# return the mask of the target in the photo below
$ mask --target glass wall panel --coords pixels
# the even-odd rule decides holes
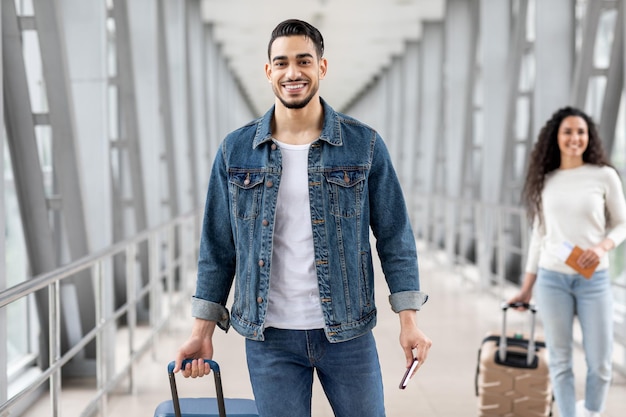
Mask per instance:
[[[4,207],[2,207],[5,218],[5,260],[4,283],[7,288],[18,284],[30,278],[31,274],[23,230],[22,221],[11,157],[8,146],[7,132],[2,130],[2,142],[0,146],[4,146]],[[39,324],[35,312],[34,298],[29,298],[14,302],[6,307],[7,319],[7,369],[9,382],[20,376],[25,366],[33,366],[39,350],[37,339]],[[39,42],[36,31],[23,31],[21,37],[29,98],[33,113],[47,113],[48,109],[45,85],[42,74],[42,65]],[[35,135],[40,165],[28,168],[42,170],[44,181],[44,193],[48,198],[54,195],[52,165],[52,138],[50,126],[35,126]],[[34,12],[32,0],[15,0],[17,14],[21,16],[32,16]]]
[[[5,204],[3,212],[5,217],[5,270],[3,275],[6,279],[5,286],[9,288],[26,280],[29,275],[28,262],[16,189],[12,168],[12,164],[6,138],[6,132],[2,131],[2,146],[4,146],[4,200]],[[37,320],[30,320],[32,307],[32,300],[21,299],[7,306],[7,365],[10,381],[12,374],[16,373],[18,368],[33,359],[37,349],[37,345],[31,336],[36,332]]]
[[[594,76],[590,78],[588,86],[586,103],[585,105],[585,109],[589,114],[597,123],[601,118],[602,107],[607,81],[606,76],[602,75],[600,76]]]
[[[602,11],[600,18],[594,51],[594,65],[598,68],[606,69],[610,66],[611,53],[611,49],[613,42],[615,25],[617,17],[617,10],[615,9]]]

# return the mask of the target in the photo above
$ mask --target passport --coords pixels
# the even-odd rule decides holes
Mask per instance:
[[[578,258],[582,255],[583,249],[578,246],[574,245],[571,251],[565,260],[565,263],[587,279],[590,279],[599,263],[597,262],[591,266],[586,268],[581,267],[577,262]]]

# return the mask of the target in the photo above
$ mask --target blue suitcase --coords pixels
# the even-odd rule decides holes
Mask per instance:
[[[211,360],[205,359],[205,362],[209,363],[214,377],[216,388],[217,398],[181,398],[179,399],[173,370],[176,362],[170,362],[168,366],[168,373],[170,384],[172,399],[163,402],[158,405],[155,411],[154,417],[258,417],[258,412],[254,400],[250,399],[224,399],[219,365],[215,362]],[[190,361],[184,360],[183,366]]]

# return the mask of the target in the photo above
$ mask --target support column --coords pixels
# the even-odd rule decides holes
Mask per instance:
[[[623,52],[621,35],[623,23],[623,2],[605,0],[587,2],[583,21],[582,44],[576,60],[573,84],[571,90],[570,103],[575,106],[584,110],[594,118],[599,125],[600,135],[608,152],[612,149],[618,112],[623,88]],[[610,46],[608,39],[612,39]],[[612,36],[607,36],[610,32]]]
[[[499,0],[481,0],[480,15],[480,38],[482,58],[483,106],[482,123],[482,148],[481,195],[484,202],[497,203],[500,199],[500,187],[502,179],[505,144],[504,134],[506,127],[507,89],[502,86],[508,86],[507,61],[510,38],[511,12],[509,3]]]
[[[529,141],[529,130],[526,125],[522,135],[518,135],[520,125],[524,119],[528,120],[528,116],[531,111],[529,96],[530,90],[527,86],[522,87],[520,82],[523,76],[529,77],[529,74],[523,74],[528,65],[524,65],[528,52],[532,52],[532,43],[527,40],[528,0],[519,0],[517,13],[513,17],[513,24],[508,57],[507,72],[508,76],[506,90],[505,124],[502,138],[505,145],[502,179],[499,192],[500,196],[498,201],[505,204],[517,204],[519,200],[519,193],[521,189],[520,177],[517,172],[516,157],[521,148],[532,145],[532,141]],[[521,154],[527,154],[526,148]]]
[[[0,183],[0,207],[3,213],[6,213],[5,192],[5,172],[4,155],[5,134],[4,99],[4,92],[3,85],[0,85],[0,173],[2,176]],[[0,363],[0,394],[0,404],[7,402],[8,394],[7,361],[3,359]],[[0,340],[8,341],[7,322],[7,309],[3,308],[0,311]],[[3,255],[0,259],[0,292],[7,288],[6,272],[6,259]],[[0,44],[0,79],[4,80],[3,68],[4,62],[2,42]],[[5,214],[0,217],[0,234],[6,236]],[[7,358],[7,342],[0,344],[0,358]],[[6,239],[0,240],[0,254],[6,254]],[[2,14],[4,14],[0,6],[0,34],[3,34]]]
[[[86,253],[110,246],[112,242],[112,216],[109,148],[107,138],[109,115],[108,81],[106,68],[107,62],[107,37],[106,26],[107,12],[105,4],[101,2],[86,2],[79,0],[57,0],[59,24],[67,53],[68,92],[73,104],[73,115],[77,170],[79,174],[85,217],[85,231],[89,244]],[[70,320],[77,320],[82,311],[93,310],[95,315],[93,296],[87,297],[76,296],[77,290],[72,286],[62,289],[62,293],[65,298],[61,306]],[[95,349],[93,355],[88,351],[87,357],[72,361],[68,364],[65,375],[91,375],[95,373]],[[84,335],[87,328],[81,332],[80,326],[69,323],[68,328],[71,344]],[[112,309],[112,299],[106,308]],[[90,278],[90,274],[84,273],[84,277]],[[54,141],[55,133],[53,129],[52,134]]]
[[[505,146],[507,92],[508,78],[507,56],[510,43],[511,9],[510,3],[499,0],[480,0],[480,42],[482,78],[482,111],[478,141],[481,151],[480,162],[480,185],[482,202],[488,204],[500,202]],[[495,221],[493,213],[482,210],[476,214],[477,256],[482,286],[490,286],[493,274],[491,266],[494,255]]]
[[[162,202],[168,209],[170,218],[174,218],[181,214],[178,202],[178,194],[177,165],[175,156],[176,152],[174,142],[174,130],[172,112],[170,88],[169,59],[167,36],[168,27],[166,26],[165,13],[165,4],[166,0],[158,0],[157,11],[158,57],[159,87],[159,99],[161,106],[161,120],[163,124],[164,152],[162,158],[167,179],[167,183],[168,197]]]
[[[575,58],[575,0],[554,0],[550,1],[534,1],[535,40],[534,45],[535,67],[535,80],[533,101],[532,126],[531,135],[533,139],[537,137],[541,128],[556,110],[568,104],[573,78]]]
[[[433,201],[432,196],[438,184],[437,172],[438,168],[438,145],[441,141],[441,120],[443,74],[443,22],[425,22],[424,25],[421,47],[420,74],[420,88],[422,105],[420,107],[420,126],[418,171],[420,176],[419,191],[422,195],[427,197],[426,201]],[[434,206],[422,206],[418,218],[427,241],[431,241],[433,237],[436,210]]]
[[[199,19],[200,15],[200,4],[198,0],[185,0],[183,3],[183,10],[184,50],[185,84],[187,139],[187,168],[189,171],[189,196],[191,203],[191,207],[197,207],[200,202],[200,192],[198,184],[197,153],[198,146],[197,142],[196,109],[194,98],[194,90],[196,90],[200,80],[194,77],[194,70],[193,65],[195,61],[192,52],[197,41],[197,33],[193,30],[197,22],[194,18]]]
[[[142,170],[143,194],[146,217],[146,224],[148,228],[161,224],[169,219],[169,214],[164,212],[162,205],[162,195],[167,192],[164,182],[165,172],[162,166],[163,142],[163,129],[159,122],[161,118],[159,97],[158,44],[157,10],[158,2],[151,0],[125,0],[126,7],[132,55],[132,61],[133,71],[135,75],[133,79],[138,130],[140,134],[138,137]]]
[[[206,177],[202,183],[205,191],[206,189],[211,167],[221,141],[219,125],[219,100],[218,93],[219,49],[214,39],[213,28],[213,24],[205,23],[203,27],[205,36],[204,79],[206,79],[205,92],[206,109],[205,116],[207,136],[206,140],[208,144],[205,157],[208,164],[206,171],[205,169]]]
[[[404,117],[404,87],[402,83],[404,78],[402,62],[402,57],[396,56],[392,58],[390,67],[386,74],[389,79],[389,87],[387,91],[388,102],[386,108],[387,115],[386,120],[388,135],[386,141],[388,142],[389,152],[396,169],[397,170],[401,169],[401,154],[400,149],[403,138],[403,129],[402,120]]]
[[[113,0],[111,12],[115,23],[115,40],[116,72],[112,74],[111,86],[116,92],[117,126],[110,139],[111,179],[113,194],[113,238],[115,242],[121,241],[148,228],[148,218],[144,191],[145,189],[140,141],[141,133],[139,128],[137,95],[136,97],[134,56],[132,47],[128,0]],[[115,307],[119,308],[127,302],[126,286],[129,279],[136,279],[136,277],[128,277],[126,273],[126,261],[123,254],[114,257],[115,299]],[[148,244],[145,242],[139,245],[137,257],[140,267],[138,275],[143,285],[148,285],[149,279]],[[139,313],[144,320],[147,316],[147,307]]]
[[[594,62],[594,52],[599,21],[602,11],[604,0],[587,1],[583,22],[582,20],[582,43],[579,51],[576,57],[574,72],[573,82],[570,89],[570,104],[584,110],[586,108],[589,82],[593,74]]]
[[[613,32],[613,39],[611,47],[609,65],[606,71],[606,84],[604,96],[602,101],[601,116],[599,123],[599,133],[606,148],[606,152],[610,155],[614,144],[619,110],[624,88],[624,40],[622,36],[625,18],[625,8],[624,1],[619,1],[617,7],[613,11],[615,15],[615,20]]]
[[[444,83],[443,138],[445,143],[446,161],[446,197],[454,200],[460,198],[467,181],[471,181],[471,177],[466,177],[464,168],[472,157],[473,127],[473,98],[475,79],[476,56],[478,4],[476,0],[449,0],[446,7],[444,34],[444,57],[445,79]],[[454,203],[449,205],[446,210],[446,250],[450,259],[454,259],[461,243],[460,238],[463,219],[459,210],[462,205]]]
[[[49,221],[48,203],[45,190],[43,174],[40,167],[34,121],[28,87],[25,64],[22,53],[22,36],[14,0],[2,0],[2,31],[4,103],[7,139],[13,167],[13,173],[22,221],[23,231],[32,277],[52,270],[58,266],[54,249],[55,243]],[[43,360],[42,367],[48,367],[48,301],[47,290],[37,292],[35,296],[40,327],[40,356]]]
[[[418,140],[419,118],[418,108],[419,92],[418,78],[419,55],[419,45],[417,41],[412,41],[407,43],[403,64],[403,86],[405,93],[403,97],[403,131],[401,141],[401,155],[402,163],[398,169],[400,180],[406,195],[407,204],[410,202],[415,194],[414,190],[415,186],[413,173],[418,165],[414,159],[416,145]]]
[[[482,97],[480,91],[482,76],[481,63],[478,51],[480,39],[479,33],[480,27],[480,0],[472,0],[468,2],[469,10],[470,32],[467,71],[468,86],[464,98],[464,104],[466,109],[462,121],[463,142],[461,151],[463,155],[460,174],[456,179],[459,185],[460,212],[458,214],[458,247],[457,251],[461,264],[467,261],[476,262],[477,241],[476,239],[477,233],[475,225],[476,208],[470,202],[480,199],[480,167],[482,156],[482,139],[479,135],[479,121],[482,116]]]

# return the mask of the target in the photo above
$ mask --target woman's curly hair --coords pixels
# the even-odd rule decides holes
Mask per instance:
[[[579,109],[568,106],[557,110],[541,129],[529,159],[529,165],[522,193],[522,202],[526,207],[528,216],[531,221],[538,214],[541,222],[542,199],[541,195],[547,175],[560,167],[561,161],[558,143],[558,131],[563,120],[570,116],[578,116],[585,120],[588,130],[588,145],[583,154],[583,162],[600,166],[612,166],[605,152],[595,124],[591,117]]]

